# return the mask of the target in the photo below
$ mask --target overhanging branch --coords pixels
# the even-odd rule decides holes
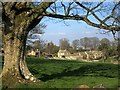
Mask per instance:
[[[66,20],[83,20],[83,17],[81,16],[82,17],[78,16],[69,16],[71,15],[67,16],[58,14],[55,14],[47,12],[42,14],[44,15],[42,16],[48,16],[49,17],[61,19]]]
[[[93,22],[92,23],[89,19],[85,18],[84,18],[83,22],[84,20],[88,25],[102,29],[113,31],[119,31],[120,29],[120,27],[119,26],[113,27],[109,25],[105,26],[106,25],[97,24]]]
[[[94,27],[107,30],[114,31],[119,31],[120,29],[120,27],[119,26],[113,27],[110,25],[105,25],[97,24],[93,22],[92,22],[87,18],[84,16],[78,16],[80,15],[74,16],[69,16],[71,15],[67,16],[58,14],[54,14],[49,12],[47,12],[42,15],[44,16],[48,16],[49,17],[61,19],[66,20],[81,20],[85,22],[89,25]]]

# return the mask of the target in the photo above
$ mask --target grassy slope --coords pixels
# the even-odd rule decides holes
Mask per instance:
[[[77,61],[58,60],[47,60],[35,58],[27,58],[28,66],[30,70],[35,76],[45,82],[41,83],[33,84],[26,84],[20,85],[20,87],[31,88],[74,88],[79,86],[80,85],[85,84],[91,87],[101,84],[102,84],[106,87],[110,88],[114,88],[118,87],[118,65],[116,65],[105,63],[85,63]]]

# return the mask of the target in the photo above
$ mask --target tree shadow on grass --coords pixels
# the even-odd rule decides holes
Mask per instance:
[[[56,78],[57,79],[67,76],[98,76],[99,77],[100,76],[112,78],[117,77],[117,75],[110,74],[109,68],[107,68],[107,67],[100,64],[96,65],[91,65],[83,66],[79,68],[72,70],[65,69],[65,70],[60,73],[50,74],[52,75],[45,74],[41,75],[43,76],[39,78],[40,80],[45,81],[51,80]]]
[[[117,70],[117,66],[110,64],[106,64],[100,63],[102,64],[98,63],[100,64],[96,63],[97,64],[91,63],[81,64],[77,64],[75,63],[79,63],[76,61],[77,62],[73,61],[66,61],[62,60],[64,61],[58,60],[49,60],[29,58],[29,60],[27,60],[29,64],[34,66],[35,65],[36,68],[32,70],[31,68],[31,71],[32,73],[37,74],[38,78],[39,79],[43,81],[46,81],[59,78],[70,76],[99,76],[97,77],[101,76],[113,78],[114,77],[119,77],[116,75],[119,75],[115,72],[117,72],[118,68]],[[59,67],[59,64],[61,68],[61,64],[64,69],[62,72],[52,73],[51,71],[51,75],[46,73],[47,74],[42,74],[41,75],[38,70],[39,68],[40,67],[36,67],[36,64],[52,64]],[[66,65],[70,66],[68,65],[72,66],[74,63],[75,65],[74,64],[74,68],[75,66],[76,65],[81,65],[79,66],[81,67],[77,66],[77,69],[74,69],[65,67]],[[114,71],[115,73],[113,73]],[[39,73],[40,75],[39,77]],[[71,69],[73,70],[70,70]]]
[[[55,78],[61,78],[67,76],[82,76],[90,71],[88,70],[90,67],[88,69],[86,66],[82,66],[84,67],[81,67],[77,69],[70,71],[71,70],[66,70],[66,69],[60,73],[58,73],[50,75],[44,74],[43,77],[39,78],[39,79],[43,81],[47,81]],[[92,68],[93,67],[91,67],[91,68]]]
[[[71,71],[68,71],[64,70],[63,72],[49,75],[47,74],[43,74],[43,77],[39,78],[39,79],[43,81],[47,81],[55,78],[59,78],[67,76],[79,76],[84,74],[85,70],[82,70],[80,67],[79,69]]]

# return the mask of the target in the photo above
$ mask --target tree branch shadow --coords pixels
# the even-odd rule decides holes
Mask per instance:
[[[97,64],[91,64],[93,65],[87,65],[86,67],[86,65],[73,70],[65,69],[60,73],[55,73],[50,75],[46,74],[43,74],[43,76],[37,79],[43,80],[41,81],[46,81],[54,79],[58,79],[64,77],[65,77],[69,76],[67,77],[72,76],[80,76],[78,77],[82,76],[80,77],[85,76],[90,76],[101,77],[102,76],[103,77],[114,78],[118,77],[117,74],[112,74],[112,71],[111,74],[109,70],[112,70],[113,68],[113,66],[106,65],[100,64],[95,65]],[[117,66],[116,67],[117,69]]]
[[[43,77],[39,78],[40,80],[45,81],[51,80],[57,78],[57,79],[67,76],[83,76],[86,72],[87,74],[88,68],[84,67],[81,67],[77,69],[71,71],[66,69],[60,73],[56,73],[51,75],[43,74]]]

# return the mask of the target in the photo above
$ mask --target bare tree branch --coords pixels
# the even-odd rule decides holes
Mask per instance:
[[[114,27],[107,25],[107,26],[99,24],[97,24],[93,22],[92,22],[84,16],[69,16],[71,15],[67,16],[66,16],[58,14],[53,14],[49,12],[47,12],[43,14],[45,15],[43,16],[54,17],[52,18],[57,18],[65,20],[80,20],[85,21],[88,25],[92,26],[103,29],[108,30],[110,30],[113,31],[111,30],[118,31],[120,30],[120,27]]]
[[[88,11],[88,13],[91,12],[94,17],[102,24],[107,25],[107,24],[100,19],[93,11],[93,10],[103,3],[103,2],[99,4],[97,4],[99,5],[91,9],[88,8],[78,2],[76,2],[77,4]],[[87,14],[86,16],[88,16]]]
[[[69,16],[71,15],[67,16],[58,14],[54,14],[49,12],[47,12],[42,15],[55,18],[57,18],[65,20],[83,20],[83,17],[77,16]]]
[[[112,30],[117,31],[119,31],[120,29],[120,27],[114,27],[110,26],[106,25],[108,26],[102,26],[104,25],[94,23],[89,20],[90,19],[84,18],[83,22],[84,20],[88,25],[92,26],[103,29],[108,30],[114,31]]]
[[[101,5],[102,5],[104,1],[107,1],[105,0],[104,0],[91,9],[91,11],[92,11],[97,8]]]

